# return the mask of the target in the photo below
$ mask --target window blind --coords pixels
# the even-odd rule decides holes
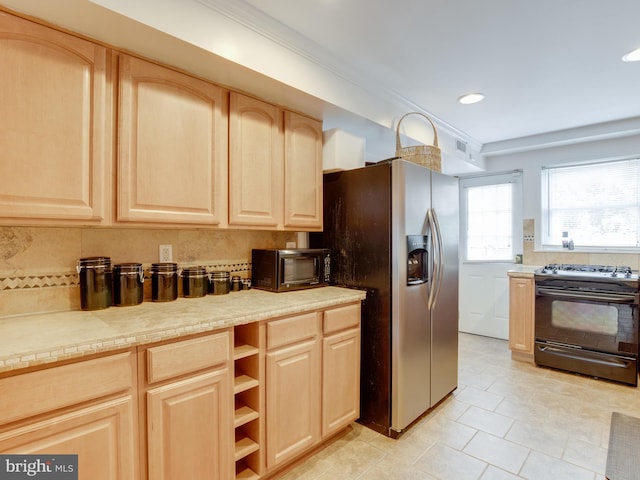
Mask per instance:
[[[562,167],[548,167],[543,170],[543,203],[543,223],[546,227],[545,245],[561,246],[563,231],[567,233],[577,247],[618,247],[627,248],[640,246],[640,158]]]

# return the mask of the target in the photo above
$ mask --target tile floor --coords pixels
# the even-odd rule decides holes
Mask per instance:
[[[517,479],[544,480],[604,480],[610,418],[613,410],[640,417],[640,391],[636,388],[537,367],[531,364],[512,360],[506,341],[466,334],[460,334],[459,388],[398,440],[390,439],[358,424],[353,424],[345,435],[328,444],[325,448],[281,476],[285,480],[340,480],[344,479],[375,480],[391,479],[396,480],[512,480]]]

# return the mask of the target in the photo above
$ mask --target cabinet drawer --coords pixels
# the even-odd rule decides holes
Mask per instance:
[[[129,390],[133,384],[131,352],[119,354],[41,370],[10,377],[0,380],[0,391],[9,393],[0,396],[0,424],[7,423],[112,394]]]
[[[270,349],[296,342],[316,336],[318,333],[318,326],[319,313],[313,312],[279,320],[272,321],[267,324],[267,348]]]
[[[147,348],[147,355],[148,383],[154,383],[181,375],[222,364],[230,359],[230,345],[229,332],[225,331],[220,333],[155,347]]]
[[[358,326],[360,322],[360,304],[354,304],[345,306],[324,311],[323,328],[323,333],[325,334],[335,332],[341,330]]]

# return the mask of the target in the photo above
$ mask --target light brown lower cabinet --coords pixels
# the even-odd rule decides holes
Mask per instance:
[[[360,407],[360,305],[356,304],[324,311],[323,333],[324,331],[323,346],[322,405],[322,437],[326,438],[340,431],[359,417]]]
[[[224,479],[233,478],[229,452],[229,422],[230,410],[229,406],[228,369],[223,369],[196,376],[148,391],[147,395],[148,475],[149,479],[166,480],[179,478],[200,479]]]
[[[267,469],[271,471],[281,467],[342,430],[359,417],[360,389],[360,304],[359,303],[267,322],[266,383],[266,428]]]
[[[269,322],[267,326],[266,380],[266,415],[267,429],[266,434],[267,468],[272,469],[278,467],[295,458],[318,443],[321,438],[321,359],[320,322],[321,314],[314,312]]]
[[[513,358],[522,360],[533,361],[535,336],[534,329],[535,287],[533,277],[524,277],[510,276],[509,281],[509,346],[511,350]]]
[[[222,480],[233,479],[235,475],[233,460],[233,417],[231,363],[232,332],[228,329],[216,333],[146,348],[139,351],[140,372],[144,377],[145,386],[144,401],[146,426],[143,444],[146,448],[146,461],[147,477],[151,480],[170,480],[182,478],[197,480],[217,479]]]
[[[103,480],[139,479],[138,454],[138,439],[134,355],[128,352],[65,365],[58,366],[0,379],[0,453],[31,454],[78,454],[79,479]]]

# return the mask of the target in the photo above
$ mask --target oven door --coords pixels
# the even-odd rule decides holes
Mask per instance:
[[[637,386],[638,328],[638,292],[626,291],[610,292],[578,287],[560,288],[555,285],[548,286],[543,283],[536,286],[535,315],[535,344],[534,357],[537,364],[627,383]]]

